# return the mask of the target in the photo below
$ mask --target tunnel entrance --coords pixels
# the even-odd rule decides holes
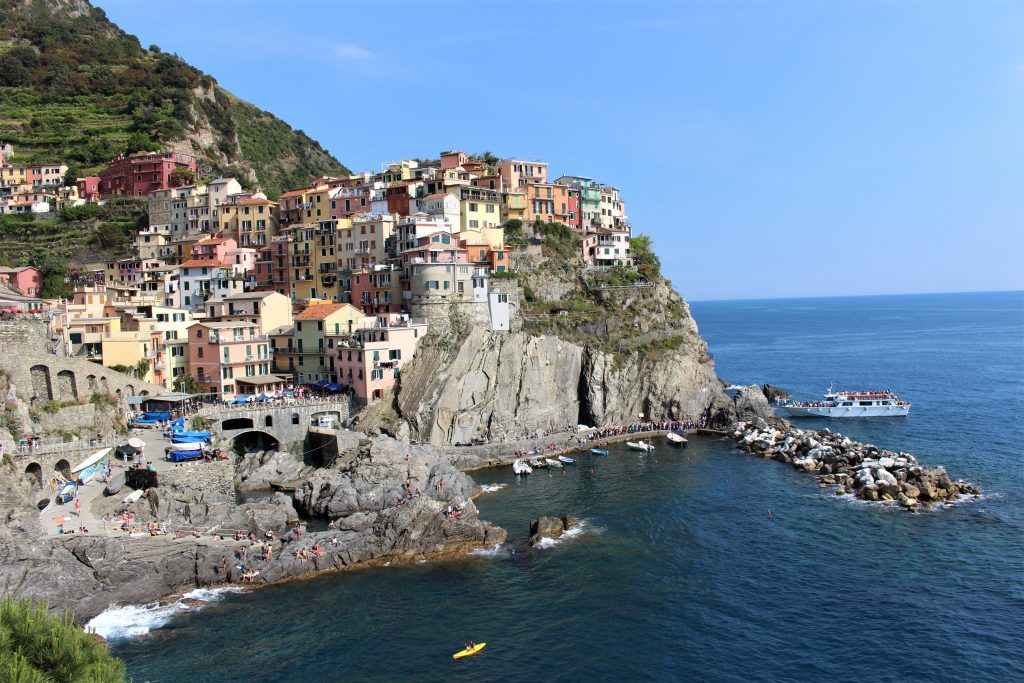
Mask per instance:
[[[233,439],[233,444],[235,451],[241,454],[252,451],[262,451],[280,448],[280,443],[278,439],[272,435],[265,432],[253,430],[240,434]]]

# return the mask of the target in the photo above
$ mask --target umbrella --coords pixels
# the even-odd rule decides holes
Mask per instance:
[[[137,437],[133,437],[128,440],[128,445],[134,448],[138,449],[142,449],[145,445],[143,441]]]
[[[261,393],[257,396],[257,400],[261,401],[265,401],[268,397],[265,393]]]
[[[328,386],[330,383],[326,380],[321,380],[313,384],[316,386],[320,388],[324,388]]]
[[[341,385],[332,383],[327,385],[326,389],[331,392],[336,392],[341,391],[343,387]]]
[[[53,518],[56,524],[60,525],[64,523],[66,519],[62,516],[56,516]]]

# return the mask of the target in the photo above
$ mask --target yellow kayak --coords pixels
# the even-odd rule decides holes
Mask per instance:
[[[452,659],[459,659],[477,654],[479,652],[486,646],[486,643],[478,643],[471,649],[465,649],[461,651],[454,654]]]

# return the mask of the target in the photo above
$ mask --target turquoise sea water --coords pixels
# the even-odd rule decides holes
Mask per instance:
[[[861,440],[912,452],[926,464],[945,464],[954,476],[979,483],[986,495],[977,501],[914,516],[824,494],[809,475],[738,452],[725,441],[696,437],[684,452],[661,447],[650,457],[616,448],[608,459],[582,455],[578,467],[516,479],[507,468],[478,474],[477,481],[504,486],[477,501],[483,516],[509,529],[511,541],[496,552],[455,562],[365,570],[243,593],[227,593],[202,611],[184,611],[147,623],[136,615],[137,636],[112,641],[135,681],[482,680],[522,681],[635,680],[795,681],[1024,680],[1024,293],[1002,293],[698,303],[691,306],[723,378],[736,383],[769,382],[814,399],[834,380],[840,386],[890,387],[915,405],[907,419],[805,424],[828,425]],[[579,534],[549,547],[532,550],[525,545],[529,518],[564,512],[584,520]],[[456,663],[449,656],[468,640],[489,643],[482,655]]]

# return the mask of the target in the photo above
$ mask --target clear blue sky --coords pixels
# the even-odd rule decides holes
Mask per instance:
[[[224,87],[306,131],[353,170],[377,169],[382,161],[435,155],[444,148],[544,158],[555,172],[588,175],[622,189],[634,230],[652,234],[667,274],[688,299],[708,299],[1013,289],[1024,287],[1024,3],[844,2],[768,3],[614,2],[424,2],[97,0],[110,17],[147,46],[154,43],[215,76]]]

